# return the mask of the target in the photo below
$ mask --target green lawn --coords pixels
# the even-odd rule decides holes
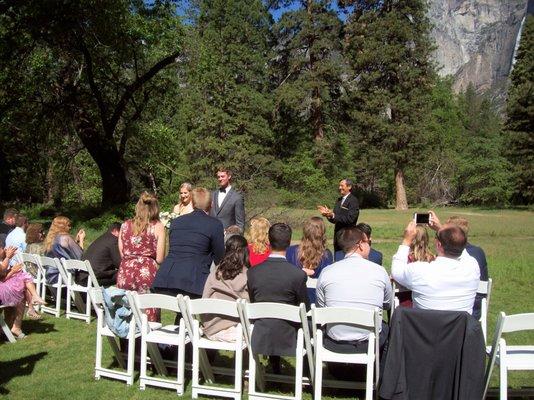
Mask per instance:
[[[139,391],[137,381],[132,388],[120,382],[106,379],[94,381],[93,376],[95,341],[95,321],[88,325],[81,321],[45,316],[42,321],[24,321],[23,329],[28,334],[27,338],[14,344],[0,343],[0,396],[7,399],[87,399],[94,398],[117,399],[155,399],[176,398],[176,393],[170,390],[148,388],[143,392]],[[471,224],[470,242],[482,247],[486,252],[490,274],[494,282],[488,330],[491,341],[497,313],[502,310],[509,314],[534,311],[532,296],[534,289],[534,278],[532,272],[534,261],[534,213],[529,211],[444,208],[436,211],[443,222],[450,215],[461,215],[467,217]],[[384,253],[384,265],[389,269],[392,256],[398,246],[404,226],[409,220],[413,211],[407,212],[398,212],[391,210],[363,210],[360,214],[359,222],[368,222],[373,228],[373,246]],[[315,215],[313,210],[287,210],[275,209],[264,213],[273,222],[282,221],[289,222],[294,228],[296,241],[300,236],[300,223],[305,217]],[[533,386],[534,372],[512,372],[509,376],[509,385],[513,387]],[[534,332],[527,334],[510,335],[510,343],[520,342],[534,344]],[[354,398],[350,393],[328,391],[329,398],[343,399],[347,396]],[[94,239],[99,232],[91,231],[88,239]],[[497,387],[496,372],[491,385]],[[333,227],[329,223],[329,234],[331,238]],[[183,397],[190,398],[190,388]],[[310,393],[305,393],[305,398],[311,399]]]

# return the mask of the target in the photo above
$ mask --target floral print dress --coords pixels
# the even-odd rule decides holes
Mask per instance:
[[[154,229],[154,223],[149,224],[146,230],[138,235],[134,235],[132,221],[128,220],[122,225],[120,233],[121,237],[123,254],[117,277],[117,287],[127,290],[132,290],[141,294],[149,292],[157,271],[156,255],[157,247],[157,240]],[[147,309],[146,313],[149,321],[159,321],[159,313],[157,309]]]

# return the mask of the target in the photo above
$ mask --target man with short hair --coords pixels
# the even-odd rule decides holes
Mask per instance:
[[[247,271],[249,297],[252,303],[261,302],[273,302],[294,305],[305,304],[308,310],[310,306],[306,286],[307,276],[305,272],[289,263],[285,257],[285,253],[290,244],[292,232],[291,228],[285,223],[274,223],[269,230],[269,240],[271,248],[271,253],[267,260]],[[286,321],[274,319],[262,319],[255,321],[252,339],[252,346],[254,353],[273,356],[289,356],[295,354],[297,327]],[[272,365],[276,373],[279,369],[278,360]]]
[[[194,298],[201,298],[205,283],[208,277],[212,263],[218,264],[224,256],[224,230],[221,221],[209,215],[211,204],[211,192],[204,188],[195,188],[191,192],[193,212],[172,220],[169,230],[169,253],[162,263],[151,286],[155,292],[174,296],[180,294]]]
[[[372,310],[376,308],[389,310],[392,297],[392,287],[389,276],[383,267],[367,259],[370,249],[370,243],[365,233],[355,227],[349,227],[342,230],[339,236],[338,243],[345,253],[345,258],[332,264],[324,269],[318,279],[316,292],[318,307],[346,307]],[[357,353],[367,351],[368,332],[346,325],[337,324],[328,327],[324,340],[324,346],[332,351],[343,353]],[[387,339],[387,326],[383,323],[379,340],[382,347]]]
[[[430,262],[417,261],[412,263],[408,263],[409,247],[416,235],[416,225],[413,220],[409,223],[404,232],[404,239],[397,252],[393,257],[391,273],[394,280],[412,291],[413,307],[423,309],[458,311],[465,311],[471,314],[480,278],[480,271],[477,261],[464,251],[466,246],[467,240],[465,233],[455,224],[441,225],[436,215],[432,211],[430,227],[437,231],[436,238],[436,244],[437,258]]]
[[[4,211],[3,220],[0,224],[0,239],[5,240],[7,236],[15,227],[18,214],[17,210],[13,208],[9,208]]]
[[[480,281],[488,281],[489,275],[485,253],[482,248],[474,245],[467,241],[465,249],[469,255],[473,257],[477,262],[479,267],[480,273]],[[446,222],[458,225],[464,232],[468,239],[469,228],[469,224],[467,219],[462,217],[456,216],[451,216]],[[481,307],[481,300],[487,296],[477,293],[473,310],[473,315],[476,319],[480,319]]]
[[[7,236],[5,242],[6,247],[17,247],[17,253],[20,254],[26,250],[26,230],[28,226],[28,219],[23,215],[18,215],[16,219],[15,227]]]
[[[223,167],[219,167],[217,171],[217,178],[220,189],[213,191],[212,197],[211,216],[218,218],[223,223],[224,229],[228,228],[229,226],[236,225],[244,232],[245,218],[244,197],[231,186],[232,172],[230,169]]]
[[[335,224],[334,231],[334,251],[342,250],[337,243],[338,232],[343,228],[356,226],[359,214],[359,204],[357,198],[351,193],[353,186],[353,182],[349,179],[344,179],[339,182],[339,186],[338,188],[340,195],[335,205],[333,211],[326,206],[318,206],[317,208],[322,215],[328,219],[328,221]]]
[[[383,258],[382,253],[376,250],[371,247],[368,257],[368,260],[382,266]],[[371,233],[372,235],[372,230],[371,226],[363,222],[356,225],[356,228],[363,232],[367,236],[370,246],[372,246],[372,240]],[[345,253],[343,250],[335,251],[334,260],[337,261],[341,260],[345,258]],[[338,232],[338,236],[339,235],[342,231]]]
[[[92,242],[90,246],[87,248],[82,256],[82,260],[88,260],[91,265],[99,284],[104,287],[115,285],[117,272],[120,266],[121,258],[118,246],[118,238],[120,231],[121,223],[116,222],[111,224],[106,232]],[[80,284],[86,284],[88,274],[80,270],[76,276],[76,281]]]

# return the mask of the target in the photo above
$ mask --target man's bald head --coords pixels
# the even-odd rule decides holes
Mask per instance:
[[[457,225],[453,223],[450,223],[443,226],[437,233],[437,238],[441,245],[443,252],[446,257],[454,258],[458,258],[462,253],[466,246],[467,241],[467,237],[464,231]]]

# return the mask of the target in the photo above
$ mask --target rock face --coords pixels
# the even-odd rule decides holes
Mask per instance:
[[[433,35],[437,45],[435,56],[442,76],[449,75],[454,76],[454,87],[456,91],[465,90],[471,82],[478,91],[490,91],[496,98],[504,98],[518,38],[522,24],[527,12],[528,0],[429,0],[429,15],[434,25]]]

